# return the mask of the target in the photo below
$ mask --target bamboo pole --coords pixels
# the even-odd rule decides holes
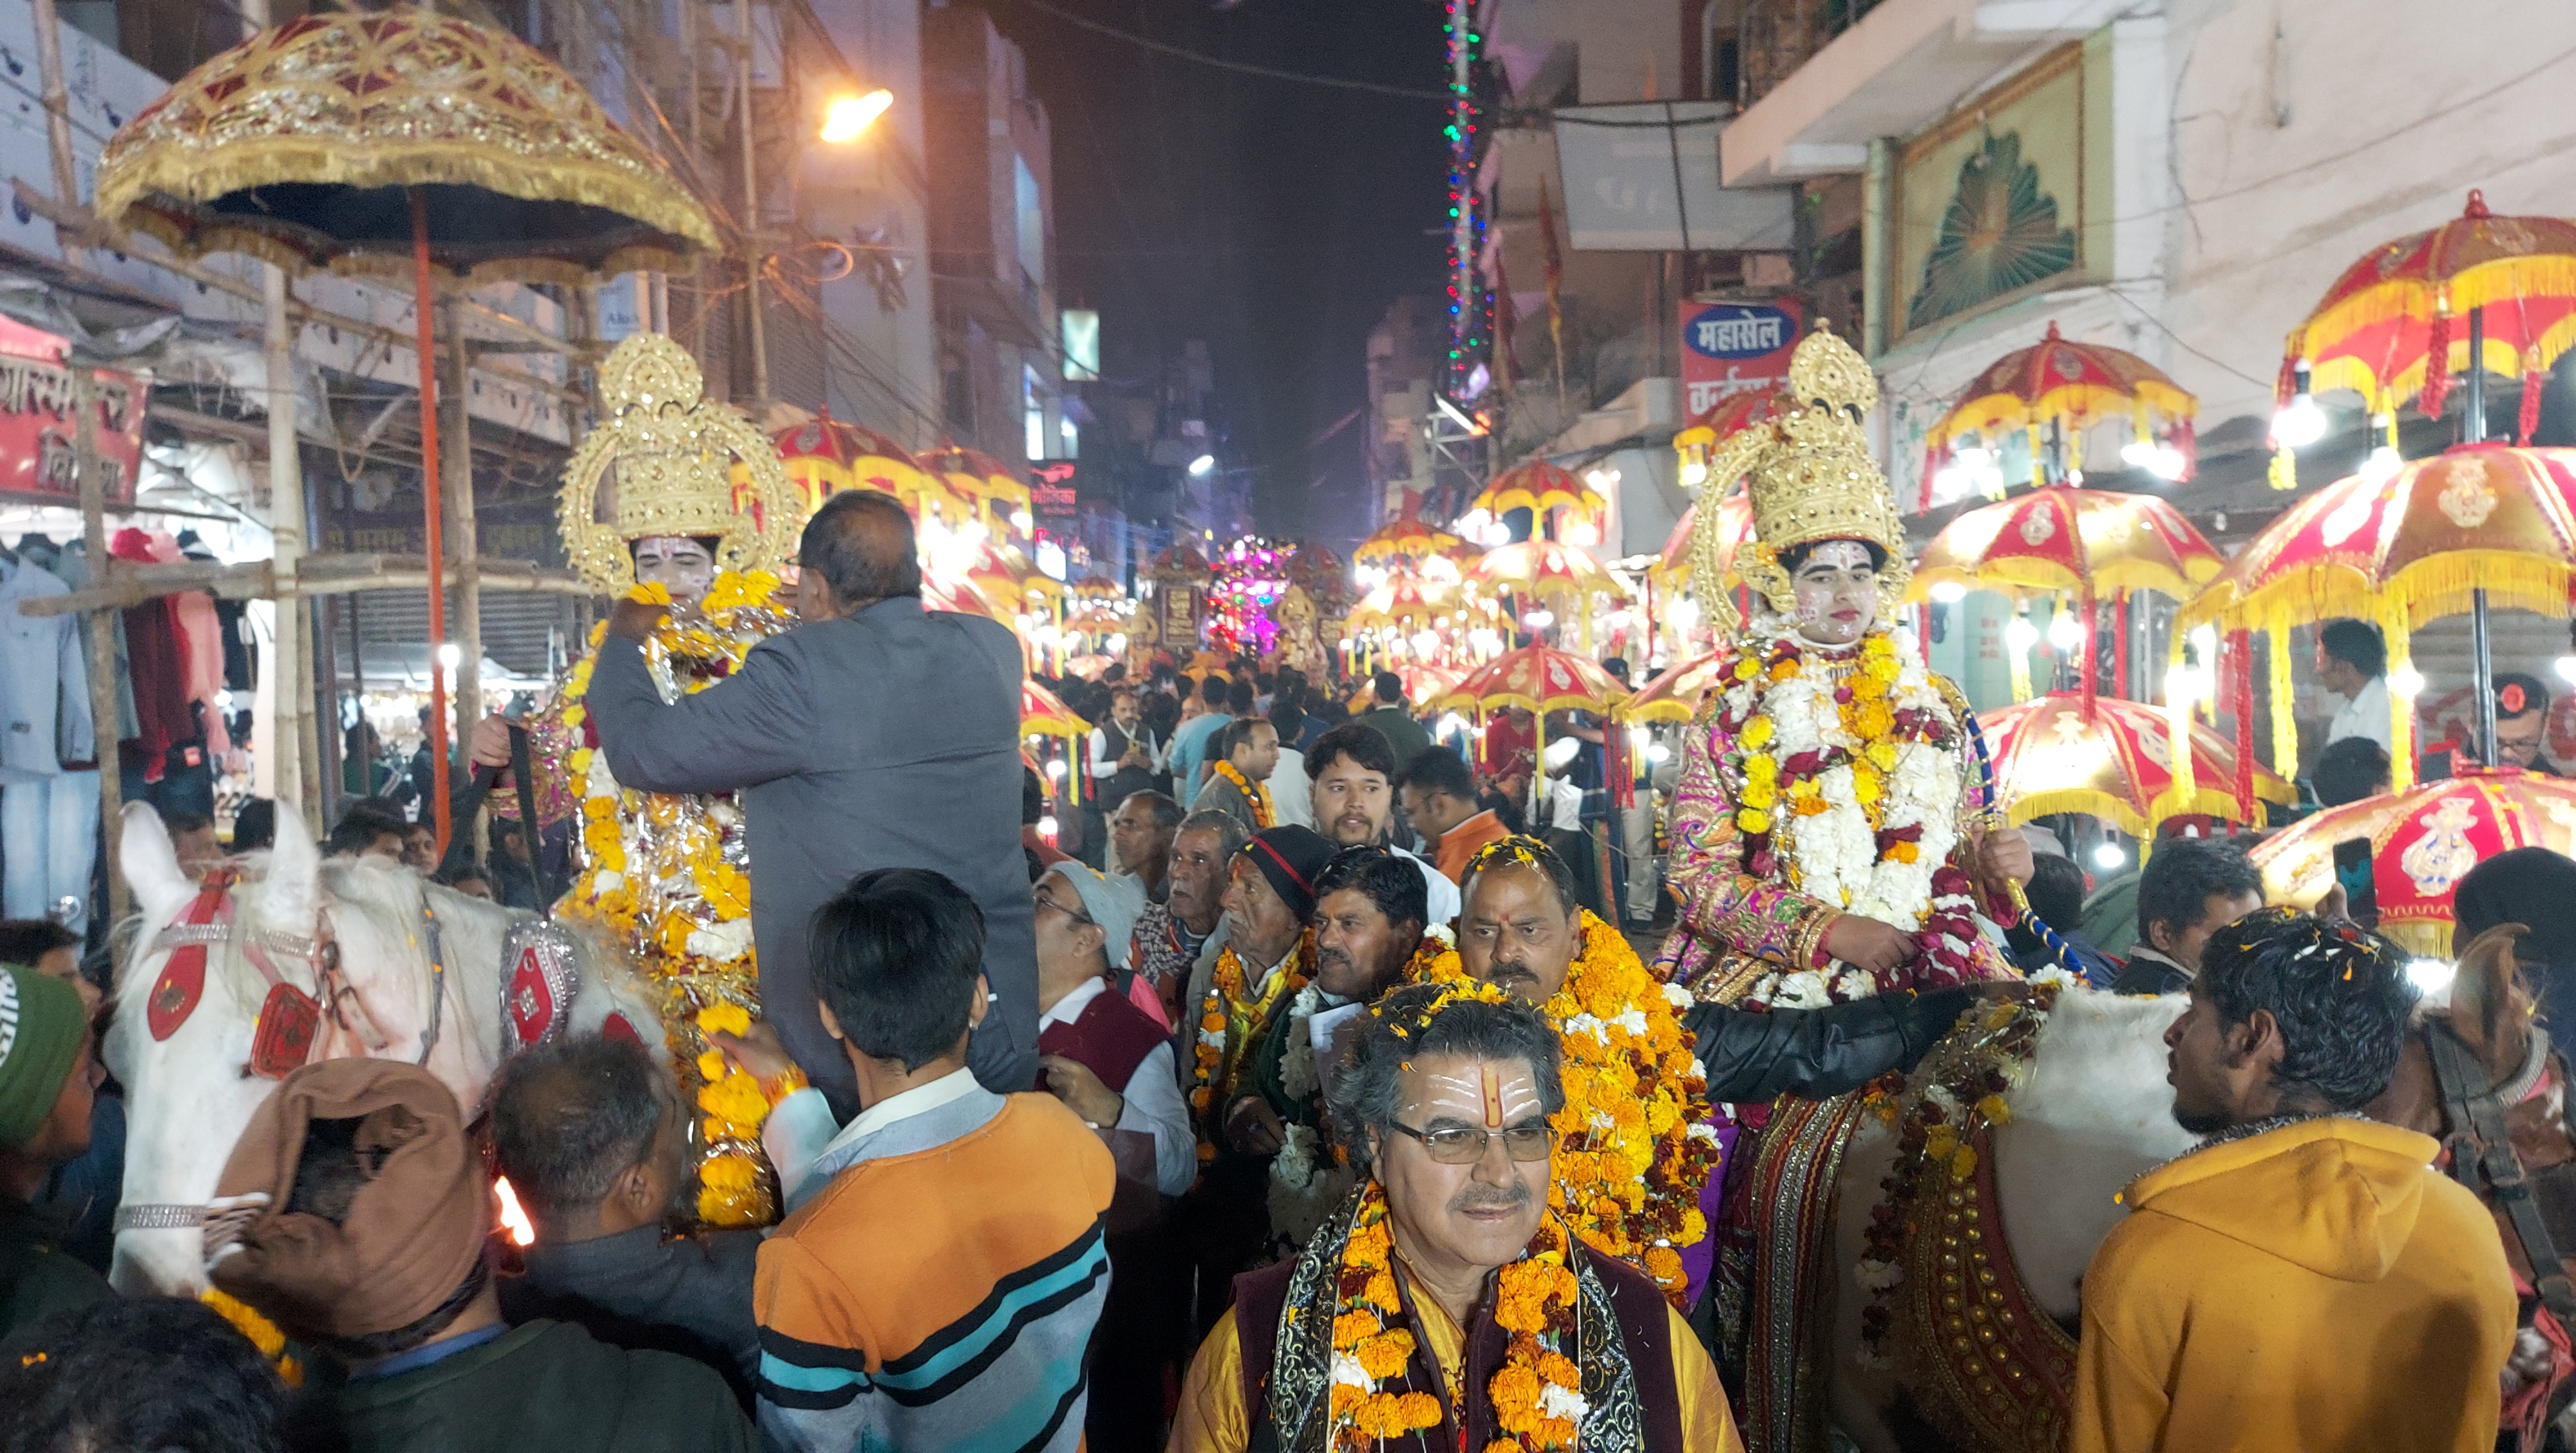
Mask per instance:
[[[441,400],[447,411],[446,497],[451,514],[448,555],[458,594],[456,636],[460,656],[456,688],[454,742],[470,742],[473,728],[483,711],[479,666],[483,653],[480,619],[480,571],[472,470],[467,380],[470,364],[461,311],[451,306],[447,313],[451,331],[448,377],[453,381],[453,397]],[[473,859],[480,862],[484,841],[471,822],[459,827],[470,834]]]

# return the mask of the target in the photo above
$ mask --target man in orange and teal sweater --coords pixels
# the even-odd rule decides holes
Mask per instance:
[[[792,1449],[1027,1450],[1070,1453],[1081,1446],[1087,1395],[1085,1355],[1109,1282],[1102,1221],[1116,1180],[1113,1159],[1098,1137],[1051,1094],[993,1095],[965,1067],[970,1030],[986,1014],[981,912],[959,886],[925,869],[883,869],[861,875],[815,915],[811,944],[822,1019],[856,1072],[861,1111],[805,1169],[780,1165],[793,1211],[759,1250],[754,1311],[759,1330],[758,1421],[767,1442]],[[805,1090],[781,1102],[769,1140],[819,1108],[819,1094]]]

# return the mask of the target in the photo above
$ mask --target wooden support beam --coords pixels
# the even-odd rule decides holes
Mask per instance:
[[[230,565],[196,561],[142,564],[111,559],[104,583],[56,596],[33,598],[20,602],[21,614],[41,616],[130,608],[161,596],[204,589],[228,600],[275,599],[278,594],[270,561]],[[304,597],[378,590],[426,590],[428,575],[425,555],[321,553],[300,557],[295,594]],[[481,590],[589,596],[596,592],[573,571],[521,561],[488,559],[477,562]],[[449,586],[460,583],[460,569],[452,563],[446,573]]]

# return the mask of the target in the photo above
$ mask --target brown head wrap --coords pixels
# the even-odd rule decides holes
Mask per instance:
[[[289,1075],[254,1115],[232,1152],[218,1186],[219,1198],[265,1192],[270,1202],[240,1232],[237,1251],[223,1252],[210,1227],[210,1281],[298,1332],[349,1338],[400,1329],[428,1315],[454,1294],[477,1262],[484,1238],[487,1192],[449,1089],[420,1068],[377,1059],[340,1059],[306,1066]],[[287,1208],[311,1121],[354,1118],[361,1180],[341,1224]]]

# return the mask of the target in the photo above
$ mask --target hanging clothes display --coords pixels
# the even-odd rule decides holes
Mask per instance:
[[[65,762],[85,761],[96,754],[85,654],[74,615],[28,615],[19,608],[28,600],[66,594],[69,588],[60,578],[25,558],[0,548],[0,909],[10,918],[56,917],[75,929],[84,928],[98,823],[98,782],[91,772],[65,771]]]
[[[214,607],[221,630],[223,668],[221,684],[238,695],[252,691],[256,684],[253,663],[255,653],[253,639],[247,624],[247,606],[245,602],[216,597]],[[179,532],[176,541],[187,560],[206,563],[219,563],[219,557],[204,548],[195,530]]]
[[[221,698],[226,688],[223,631],[213,594],[193,589],[166,596],[175,625],[184,641],[186,666],[184,689],[189,701],[197,707],[197,724],[211,756],[219,760],[232,750]],[[146,536],[153,560],[174,564],[188,558],[177,540],[166,533],[153,532]]]
[[[165,811],[196,811],[211,816],[212,784],[187,687],[190,678],[186,639],[168,596],[121,611],[139,722],[136,736],[119,743],[128,800],[148,801]],[[136,563],[156,563],[150,542],[141,530],[120,529],[109,545],[111,557]],[[173,766],[205,774],[202,794],[190,784],[175,785],[169,794],[158,791]]]
[[[130,665],[121,613],[83,613],[76,618],[84,662],[90,660],[90,638],[94,618],[105,618],[114,636],[115,684],[119,741],[137,737],[140,729],[130,674]],[[76,539],[59,546],[49,537],[38,532],[21,536],[16,548],[22,557],[55,575],[72,591],[86,589],[90,582],[90,572],[83,542]],[[95,766],[95,743],[84,744],[70,761]]]

